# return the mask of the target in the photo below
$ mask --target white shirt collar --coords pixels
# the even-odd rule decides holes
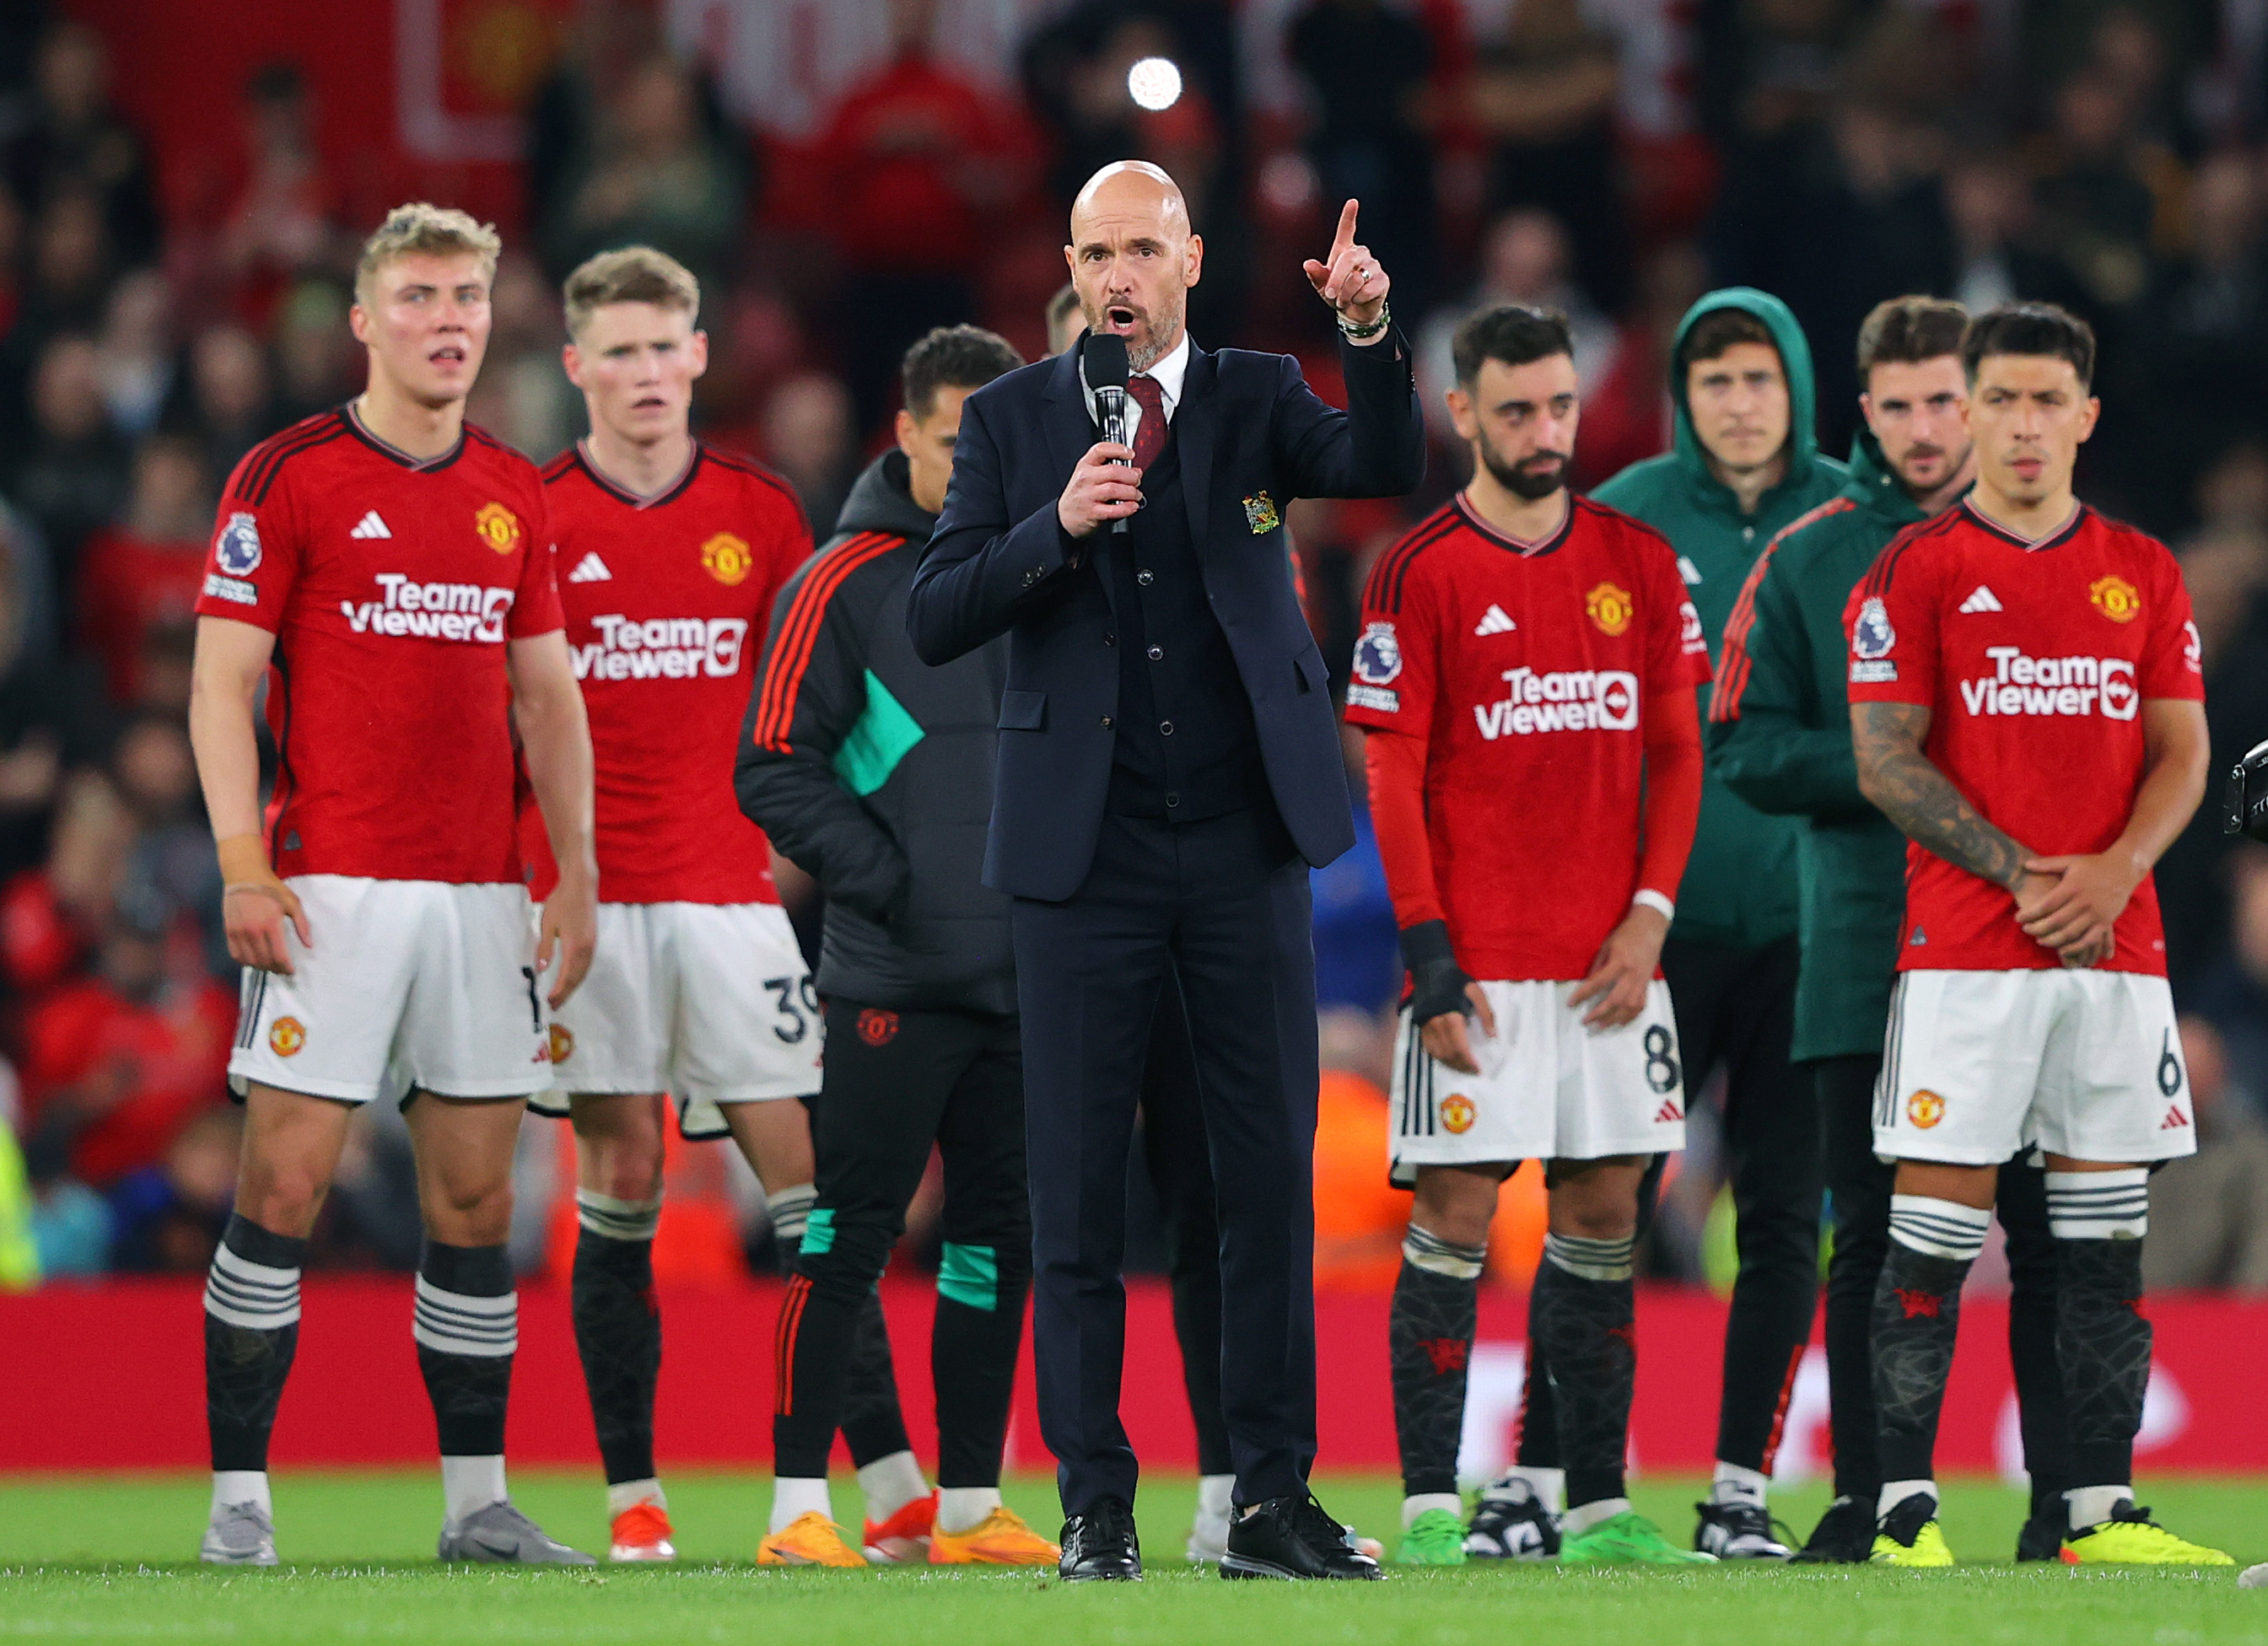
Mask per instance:
[[[1185,327],[1174,347],[1166,356],[1152,364],[1145,373],[1160,385],[1165,408],[1169,417],[1176,408],[1182,395],[1191,350],[1189,336]]]
[[[1143,373],[1157,382],[1160,389],[1163,406],[1169,422],[1176,410],[1182,393],[1192,347],[1189,332],[1185,329],[1172,349]],[[1087,393],[1091,416],[1093,413],[1092,389],[1086,383],[1083,352],[1080,361],[1081,386]],[[1138,413],[1138,406],[1129,408]]]

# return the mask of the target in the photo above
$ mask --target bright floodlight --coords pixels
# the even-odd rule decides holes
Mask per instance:
[[[1169,108],[1178,100],[1182,90],[1182,74],[1175,64],[1167,58],[1152,56],[1138,61],[1129,69],[1128,89],[1132,100],[1143,109],[1156,113]]]

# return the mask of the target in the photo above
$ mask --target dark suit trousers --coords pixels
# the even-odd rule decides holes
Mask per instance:
[[[1223,1304],[1218,1216],[1203,1106],[1198,1092],[1194,1053],[1178,981],[1169,975],[1160,989],[1147,1050],[1141,1094],[1143,1139],[1147,1170],[1163,1218],[1175,1332],[1182,1358],[1184,1383],[1196,1435],[1199,1473],[1211,1476],[1233,1473],[1232,1455],[1221,1409],[1220,1356]]]
[[[1303,1493],[1314,1451],[1312,1163],[1318,1073],[1308,874],[1270,805],[1188,825],[1107,815],[1094,864],[1078,894],[1061,903],[1018,899],[1013,926],[1026,1068],[1026,1115],[1035,1250],[1035,1350],[1042,1437],[1058,1461],[1061,1499],[1068,1515],[1110,1497],[1133,1502],[1138,1467],[1118,1412],[1125,1337],[1123,1268],[1128,1156],[1158,996],[1171,967],[1182,980],[1218,1206],[1224,1305],[1220,1388],[1240,1503]]]

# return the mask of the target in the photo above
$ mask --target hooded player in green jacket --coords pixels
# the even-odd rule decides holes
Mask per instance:
[[[1814,1077],[1836,1233],[1827,1288],[1826,1331],[1837,1497],[1798,1559],[1864,1561],[1873,1544],[1878,1479],[1869,1343],[1871,1300],[1887,1248],[1893,1169],[1876,1158],[1870,1121],[1905,900],[1906,837],[1860,794],[1850,730],[1843,616],[1850,592],[1898,532],[1950,506],[1970,487],[1976,464],[1963,417],[1968,391],[1958,349],[1968,315],[1951,301],[1911,296],[1879,304],[1859,330],[1856,356],[1866,426],[1855,438],[1844,490],[1784,529],[1760,555],[1727,626],[1706,734],[1711,769],[1735,794],[1765,813],[1800,819],[1800,959],[1792,1057]],[[1999,1202],[2014,1285],[2009,1330],[2034,1502],[2017,1558],[2055,1559],[2064,1530],[2067,1444],[2055,1347],[2055,1266],[2041,1170],[2019,1160],[2001,1168]]]
[[[1727,1072],[1725,1128],[1741,1260],[1728,1320],[1714,1484],[1694,1545],[1721,1558],[1786,1559],[1791,1551],[1773,1537],[1765,1495],[1780,1428],[1816,1306],[1821,1178],[1818,1131],[1810,1084],[1788,1062],[1798,962],[1797,820],[1763,814],[1727,788],[1714,769],[1705,775],[1698,827],[1660,964],[1672,994],[1687,1093],[1697,1092],[1720,1062]],[[1635,516],[1668,537],[1714,652],[1740,590],[1763,547],[1792,521],[1837,494],[1847,478],[1844,466],[1816,450],[1815,393],[1810,349],[1790,310],[1776,298],[1749,288],[1731,288],[1705,294],[1682,320],[1670,358],[1675,450],[1632,466],[1596,489],[1595,499]],[[1521,1509],[1537,1517],[1557,1505],[1548,1369],[1532,1354],[1518,1468],[1493,1492],[1525,1489],[1540,1503]]]

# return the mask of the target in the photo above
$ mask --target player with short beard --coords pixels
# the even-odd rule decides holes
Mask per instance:
[[[683,1137],[732,1138],[762,1184],[782,1264],[792,1265],[815,1194],[807,1099],[820,1089],[820,1003],[773,884],[764,837],[738,812],[729,776],[766,620],[777,591],[810,554],[810,533],[791,490],[761,465],[696,439],[688,430],[693,391],[708,362],[695,276],[664,253],[636,246],[593,256],[564,282],[566,373],[584,394],[591,433],[542,471],[561,562],[560,595],[595,747],[600,949],[583,990],[556,1018],[551,1036],[556,1085],[534,1106],[572,1120],[578,1166],[571,1313],[608,1484],[611,1559],[629,1562],[674,1559],[673,1532],[654,1459],[654,1400],[662,1346],[651,1252],[662,1209],[667,1101],[673,1094]],[[929,1493],[899,1413],[880,1299],[868,1298],[850,1373],[850,1447],[879,1522],[909,1521],[869,1540],[881,1559],[921,1553]],[[534,812],[523,818],[535,892],[547,894],[555,872]]]
[[[1462,1564],[1469,1552],[1502,1554],[1485,1500],[1469,1535],[1455,1476],[1479,1281],[1500,1183],[1527,1157],[1547,1162],[1550,1228],[1533,1293],[1532,1338],[1549,1348],[1570,1505],[1558,1557],[1571,1562],[1683,1564],[1713,1558],[1674,1548],[1625,1497],[1623,1472],[1635,1368],[1632,1273],[1640,1185],[1651,1158],[1683,1147],[1683,1093],[1675,1022],[1657,966],[1699,804],[1701,757],[1693,687],[1708,677],[1705,646],[1669,546],[1647,526],[1565,489],[1580,409],[1568,328],[1557,313],[1511,305],[1475,314],[1457,330],[1449,413],[1476,460],[1469,487],[1383,555],[1366,584],[1346,720],[1366,729],[1371,808],[1413,985],[1393,1077],[1392,1172],[1416,1193],[1388,1326],[1404,1494],[1401,1563]]]
[[[463,419],[489,336],[498,237],[462,213],[421,203],[397,208],[364,245],[350,320],[370,368],[364,394],[258,445],[238,466],[223,496],[199,612],[189,727],[226,889],[224,910],[230,953],[247,969],[230,1083],[247,1111],[236,1201],[205,1291],[205,1360],[215,1493],[201,1558],[229,1565],[276,1562],[267,1447],[298,1340],[300,1260],[357,1106],[402,1091],[425,1233],[411,1329],[438,1425],[446,1508],[438,1553],[447,1561],[590,1564],[542,1532],[509,1502],[502,1453],[518,1317],[509,1248],[512,1160],[526,1099],[550,1084],[546,1009],[563,1006],[591,965],[595,922],[591,743],[559,614],[548,511],[534,466]],[[515,738],[561,871],[538,930],[533,923],[515,829]],[[263,682],[279,768],[264,819],[253,715]]]
[[[1860,326],[1856,349],[1865,425],[1854,439],[1844,491],[1782,531],[1758,560],[1728,621],[1707,735],[1710,755],[1730,790],[1765,813],[1801,817],[1802,946],[1792,1057],[1815,1078],[1834,1223],[1825,1327],[1837,1497],[1796,1558],[1806,1561],[1864,1561],[1872,1549],[1878,1486],[1869,1336],[1873,1294],[1887,1249],[1892,1170],[1874,1156],[1871,1117],[1904,903],[1905,837],[1860,794],[1850,738],[1842,615],[1850,592],[1892,537],[1955,503],[1974,479],[1966,380],[1958,352],[1967,312],[1944,299],[1908,296],[1880,304]],[[2007,1234],[2012,1286],[2009,1333],[2033,1506],[2018,1543],[2019,1561],[2057,1558],[2064,1536],[2066,1435],[2054,1346],[2054,1260],[2040,1169],[2022,1156],[2000,1166],[1999,1214]],[[1764,1511],[1733,1506],[1718,1513],[1749,1517],[1734,1535],[1769,1538]]]
[[[2077,502],[2072,468],[2100,410],[2089,390],[2095,342],[2086,324],[2051,305],[2015,304],[1976,318],[1962,340],[1977,483],[1962,504],[1899,535],[1853,592],[1845,613],[1852,734],[1860,791],[1908,835],[1908,893],[1885,1056],[1873,1115],[1874,1151],[1896,1164],[1888,1248],[1873,1302],[1872,1351],[1880,1487],[1874,1561],[1911,1568],[1953,1564],[1938,1521],[1932,1459],[1964,1279],[1985,1241],[2001,1163],[2021,1148],[2041,1152],[2057,1269],[2056,1346],[2071,1437],[2064,1557],[2080,1563],[2231,1565],[2228,1555],[2175,1538],[2133,1503],[2131,1466],[2151,1364],[2152,1328],[2139,1311],[2150,1163],[2193,1152],[2195,1135],[2150,868],[2198,805],[2209,757],[2197,629],[2177,564],[2161,545]]]

